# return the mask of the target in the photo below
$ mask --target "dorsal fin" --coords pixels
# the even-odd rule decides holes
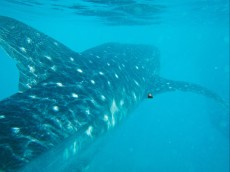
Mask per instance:
[[[46,79],[52,73],[58,72],[58,70],[61,70],[74,62],[74,58],[77,54],[62,44],[52,38],[25,24],[21,22],[14,19],[8,17],[0,16],[0,44],[10,56],[16,60],[20,75],[19,91],[24,91],[29,88]]]

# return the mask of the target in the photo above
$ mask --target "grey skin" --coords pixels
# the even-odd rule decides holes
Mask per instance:
[[[143,45],[111,43],[107,43],[85,51],[81,53],[74,52],[59,42],[21,22],[8,17],[0,16],[0,45],[12,58],[16,60],[18,69],[20,73],[19,92],[5,99],[0,102],[0,170],[5,171],[48,171],[58,166],[60,167],[54,171],[65,171],[71,163],[78,159],[79,166],[75,164],[75,171],[81,171],[87,166],[88,162],[82,160],[87,158],[91,149],[98,138],[117,125],[150,93],[154,95],[170,91],[191,91],[212,98],[225,107],[227,106],[219,96],[205,88],[198,85],[185,82],[164,79],[159,76],[159,50],[153,46]]]

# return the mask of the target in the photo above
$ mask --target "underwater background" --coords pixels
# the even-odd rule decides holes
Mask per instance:
[[[155,45],[160,51],[161,68],[160,75],[168,79],[190,81],[204,86],[216,92],[229,102],[229,0],[223,0],[138,0],[80,0],[76,1],[66,0],[0,0],[0,15],[11,17],[21,21],[56,39],[72,49],[78,52],[103,43],[112,42],[143,44]],[[159,95],[152,100],[147,99],[115,130],[108,135],[103,145],[92,160],[86,172],[103,172],[107,171],[114,172],[137,172],[141,171],[148,172],[229,172],[229,135],[217,128],[214,122],[221,118],[222,112],[217,104],[211,100],[200,95],[182,92],[172,92]],[[3,99],[17,92],[19,74],[14,61],[0,48],[0,99]],[[229,125],[225,129],[229,129]]]

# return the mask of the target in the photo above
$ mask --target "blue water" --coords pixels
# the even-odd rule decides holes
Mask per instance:
[[[142,4],[160,5],[158,11],[144,9],[136,7],[132,7],[125,17],[125,20],[104,17],[109,13],[94,13],[99,9],[121,8],[128,0],[115,4],[111,1],[81,1],[35,1],[0,0],[0,15],[13,17],[30,25],[63,43],[74,50],[79,51],[107,42],[136,43],[150,44],[159,48],[161,55],[161,76],[171,79],[188,81],[200,84],[214,91],[229,101],[229,0],[175,0],[171,2],[170,0],[138,1]],[[145,100],[116,130],[111,132],[98,153],[92,160],[87,172],[103,172],[107,171],[114,172],[137,172],[141,171],[152,172],[229,172],[229,136],[224,135],[212,124],[210,114],[218,118],[220,107],[211,100],[199,95],[181,92],[174,92],[156,96],[153,100]],[[14,61],[6,55],[4,51],[0,48],[0,100],[17,92],[19,74]],[[75,6],[85,2],[91,9],[90,13],[86,13]]]

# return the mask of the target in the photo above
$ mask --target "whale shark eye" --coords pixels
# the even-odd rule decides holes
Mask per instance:
[[[154,98],[153,97],[152,93],[148,93],[148,96],[146,96],[150,99]]]

